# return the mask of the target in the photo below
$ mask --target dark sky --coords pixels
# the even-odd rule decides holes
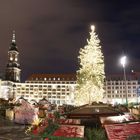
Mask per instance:
[[[129,58],[129,62],[127,66],[127,72],[134,68],[134,71],[140,71],[140,0],[1,0],[0,3],[0,72],[4,72],[7,61],[7,53],[11,40],[12,34],[12,30],[16,30],[16,39],[20,54],[20,62],[22,70],[22,79],[25,80],[30,74],[35,73],[71,73],[75,72],[78,68],[78,55],[79,49],[85,46],[87,38],[89,38],[90,25],[93,24],[96,26],[96,31],[101,41],[102,49],[104,54],[105,60],[105,73],[114,73],[121,72],[122,68],[118,62],[119,58],[124,51]]]

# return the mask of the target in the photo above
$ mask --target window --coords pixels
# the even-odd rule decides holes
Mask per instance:
[[[53,89],[49,88],[48,87],[48,91],[51,91]]]
[[[58,100],[57,103],[60,104],[60,100]]]
[[[131,93],[131,90],[128,90],[128,93]]]
[[[116,85],[118,85],[118,82],[116,82]]]
[[[57,91],[60,91],[60,89],[57,89]]]
[[[134,84],[134,85],[138,83],[136,82],[131,83]]]

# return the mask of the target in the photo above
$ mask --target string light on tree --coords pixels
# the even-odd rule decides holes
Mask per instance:
[[[104,89],[103,91],[104,84],[104,80],[105,76],[104,71],[104,58],[103,54],[101,50],[100,41],[98,37],[95,32],[95,26],[93,25],[91,26],[90,39],[87,40],[87,45],[83,48],[80,49],[79,54],[80,54],[78,58],[79,58],[80,62],[80,68],[77,72],[77,84],[76,99],[76,103],[77,105],[90,104],[95,101],[97,102],[102,101],[103,97]]]

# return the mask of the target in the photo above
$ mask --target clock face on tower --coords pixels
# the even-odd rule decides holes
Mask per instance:
[[[17,58],[15,58],[15,61],[17,61]]]
[[[10,61],[14,60],[13,59],[13,57],[10,57]]]
[[[17,54],[14,52],[15,53],[11,52],[10,51],[9,60],[12,61],[16,61],[17,63],[18,59],[18,54]]]

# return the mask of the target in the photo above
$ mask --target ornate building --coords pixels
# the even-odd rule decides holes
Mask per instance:
[[[16,82],[20,82],[20,75],[21,71],[19,61],[19,56],[18,56],[19,54],[18,49],[16,43],[15,37],[15,33],[13,30],[13,36],[12,41],[9,48],[8,55],[8,62],[6,68],[5,80]]]

